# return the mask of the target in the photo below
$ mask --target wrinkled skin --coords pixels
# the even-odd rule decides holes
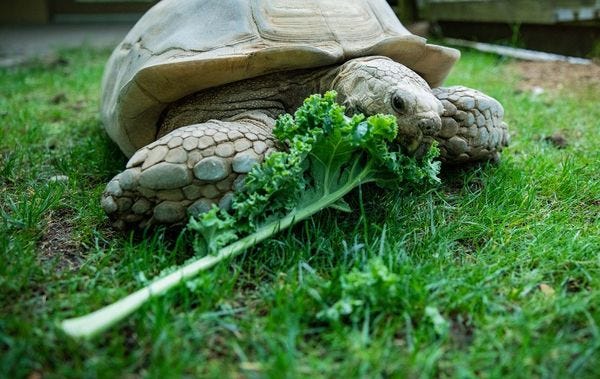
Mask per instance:
[[[350,61],[342,66],[332,85],[339,95],[339,100],[343,102],[349,113],[362,113],[368,115],[379,114],[391,114],[397,117],[399,140],[409,153],[416,154],[424,153],[441,127],[441,116],[443,112],[443,105],[433,94],[428,84],[419,76],[410,69],[387,58],[379,57],[369,57]]]

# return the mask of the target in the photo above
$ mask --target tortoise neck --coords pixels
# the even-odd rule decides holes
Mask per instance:
[[[331,66],[317,69],[280,72],[240,81],[201,91],[185,97],[167,106],[159,120],[158,138],[178,128],[188,125],[205,122],[211,119],[228,120],[242,113],[250,111],[257,111],[274,118],[283,113],[293,113],[302,103],[305,98],[314,93],[323,93],[330,89],[333,79],[339,70],[339,66]]]

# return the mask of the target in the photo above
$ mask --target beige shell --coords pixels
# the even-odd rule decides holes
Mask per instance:
[[[459,56],[458,50],[429,44],[422,38],[413,35],[404,28],[385,0],[163,0],[147,12],[131,30],[109,59],[103,79],[102,116],[107,132],[127,156],[131,156],[136,150],[155,140],[157,120],[167,104],[200,90],[273,72],[317,67],[339,63],[359,56],[380,55],[389,57],[411,68],[423,76],[432,87],[440,85]]]

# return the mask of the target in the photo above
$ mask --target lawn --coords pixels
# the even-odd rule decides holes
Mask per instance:
[[[349,197],[356,210],[352,215],[327,210],[205,274],[148,305],[114,329],[86,343],[69,339],[56,326],[59,320],[93,311],[141,287],[148,279],[192,256],[189,237],[176,230],[155,229],[144,232],[124,233],[113,230],[99,203],[105,183],[124,168],[126,160],[104,133],[98,115],[99,83],[109,51],[82,50],[62,52],[60,59],[0,71],[0,377],[261,377],[568,377],[595,377],[600,370],[600,133],[599,84],[571,81],[545,91],[522,86],[517,63],[476,52],[465,52],[447,83],[475,87],[499,99],[504,105],[513,140],[499,164],[460,170],[444,167],[440,186],[402,189],[395,194],[367,187]],[[338,315],[343,305],[352,305],[351,315]]]

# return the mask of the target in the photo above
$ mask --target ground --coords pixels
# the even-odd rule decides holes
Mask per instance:
[[[133,291],[161,271],[185,261],[191,254],[188,235],[162,229],[123,234],[112,229],[98,202],[105,183],[123,168],[126,160],[103,132],[98,117],[99,82],[108,51],[81,50],[62,52],[59,58],[0,71],[0,260],[0,377],[336,377],[594,377],[600,369],[600,212],[599,87],[588,80],[581,81],[546,70],[553,78],[526,76],[548,66],[532,65],[467,51],[446,84],[462,84],[482,90],[503,102],[513,141],[498,164],[460,170],[444,168],[441,185],[388,192],[369,187],[349,197],[349,203],[359,210],[350,215],[328,210],[269,241],[146,306],[116,328],[89,342],[71,341],[55,327],[58,321],[94,310]],[[352,305],[351,315],[335,316],[343,303]],[[585,68],[568,68],[569,75]],[[555,143],[557,132],[565,143]]]
[[[520,78],[519,84],[519,88],[523,90],[545,91],[549,91],[565,90],[570,91],[577,90],[582,87],[591,87],[600,88],[600,65],[596,64],[570,64],[566,62],[538,62],[520,61],[512,64]]]

